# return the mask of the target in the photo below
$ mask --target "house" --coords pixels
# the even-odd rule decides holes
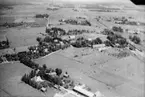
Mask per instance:
[[[68,78],[69,76],[67,72],[63,74],[63,77]]]
[[[70,35],[69,38],[71,39],[75,39],[76,38],[75,35]]]
[[[89,41],[90,41],[94,40],[91,38],[86,39]]]
[[[46,54],[48,52],[48,48],[45,48],[44,51]]]
[[[52,76],[56,76],[57,75],[56,72],[50,72],[49,75]]]
[[[42,92],[46,92],[47,90],[47,89],[43,87],[40,89]]]
[[[112,47],[102,47],[97,50],[101,52],[108,49]]]
[[[44,80],[42,80],[40,76],[36,76],[31,79],[32,80],[36,82],[44,82]]]

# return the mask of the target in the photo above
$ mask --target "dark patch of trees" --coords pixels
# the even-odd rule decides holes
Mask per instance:
[[[56,68],[55,71],[58,76],[60,76],[62,72],[62,70],[58,68]]]
[[[17,54],[7,54],[3,56],[9,61],[19,61],[19,58]]]
[[[118,32],[123,32],[123,29],[121,27],[117,27],[116,26],[112,27],[112,30]]]
[[[76,43],[72,43],[73,46],[78,48],[83,47],[92,47],[92,43],[86,39],[82,37],[80,37],[74,42]]]
[[[66,34],[65,30],[64,30],[60,28],[55,27],[48,29],[47,30],[47,27],[45,32],[52,37],[58,37]]]
[[[67,24],[78,25],[82,25],[91,26],[91,23],[87,20],[82,20],[80,21],[72,19],[68,19],[63,21]],[[61,22],[61,21],[60,20],[60,22]]]
[[[101,39],[100,38],[96,38],[96,39],[92,41],[92,43],[93,45],[98,44],[102,44],[103,43]]]
[[[50,16],[47,14],[37,14],[36,13],[35,18],[48,18]]]
[[[25,24],[23,22],[17,23],[6,23],[8,22],[5,23],[0,25],[0,27],[8,27],[8,28],[21,26]]]
[[[0,57],[0,63],[4,62],[3,61],[2,57]]]
[[[104,44],[107,46],[115,47],[114,46],[109,40],[105,40],[107,41],[104,41]]]
[[[107,35],[114,35],[114,32],[108,29],[103,29],[105,30],[101,32],[102,34]]]
[[[0,41],[0,49],[4,49],[9,48],[10,44],[8,39],[7,37],[6,41]]]
[[[129,36],[129,39],[135,43],[136,44],[140,44],[141,41],[139,37],[135,36],[131,37],[133,36]]]
[[[75,30],[70,30],[65,34],[70,35],[79,35],[85,33],[90,33],[89,30],[81,30],[73,29]]]
[[[108,35],[107,38],[111,43],[111,44],[116,45],[114,44],[119,44],[119,47],[126,47],[128,44],[127,40],[123,37],[121,35],[115,34],[113,35]]]

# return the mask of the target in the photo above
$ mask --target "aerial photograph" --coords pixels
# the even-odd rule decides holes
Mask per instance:
[[[131,0],[0,0],[0,97],[145,97],[145,5],[142,4],[138,5]]]

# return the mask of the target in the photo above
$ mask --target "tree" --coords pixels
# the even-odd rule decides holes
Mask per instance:
[[[37,42],[41,42],[42,40],[42,38],[40,37],[38,37],[36,38]]]
[[[22,76],[21,81],[25,82],[26,80],[27,75],[26,74]]]
[[[46,70],[47,68],[46,64],[43,64],[43,69]]]
[[[58,76],[60,76],[62,72],[62,70],[58,68],[56,68],[55,71]]]
[[[53,41],[52,37],[48,36],[47,35],[44,39],[44,42],[52,42]]]

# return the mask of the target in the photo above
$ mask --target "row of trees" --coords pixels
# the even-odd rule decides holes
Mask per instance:
[[[66,34],[65,30],[61,29],[62,28],[53,27],[49,29],[47,27],[45,32],[50,36],[53,37],[58,37]]]
[[[31,53],[29,56],[29,53],[25,51],[26,52],[22,52],[18,53],[18,55],[20,63],[22,63],[27,66],[34,69],[34,68],[38,68],[39,66],[40,65],[36,63],[31,60],[32,58],[31,57]]]
[[[91,26],[91,23],[87,20],[80,20],[80,21],[72,19],[68,19],[63,21],[66,22],[64,23],[75,25],[82,25]],[[60,22],[62,22],[61,19]]]
[[[91,31],[87,30],[79,30],[75,29],[73,30],[69,30],[67,33],[67,35],[79,35],[85,33],[89,33]]]
[[[80,37],[74,42],[76,43],[72,43],[73,46],[78,48],[83,47],[92,47],[91,42],[84,38],[84,37]]]
[[[50,16],[47,14],[37,14],[36,13],[35,18],[48,18]]]
[[[84,37],[80,37],[75,41],[76,42],[71,44],[75,47],[81,48],[79,47],[92,47],[94,45],[98,44],[102,44],[104,42],[99,38],[95,38],[97,39],[91,40],[91,41],[84,38]]]
[[[8,22],[5,23],[0,25],[0,27],[7,27],[11,28],[12,27],[16,27],[24,25],[24,23],[23,22],[17,23],[6,23]]]

